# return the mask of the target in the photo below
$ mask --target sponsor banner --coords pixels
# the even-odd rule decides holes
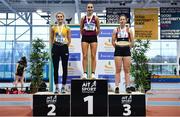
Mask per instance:
[[[100,32],[99,37],[112,37],[112,35],[113,29],[101,29]]]
[[[106,23],[109,24],[107,23],[114,24],[118,24],[119,22],[119,16],[123,14],[125,14],[127,17],[128,18],[130,19],[130,8],[106,8]],[[128,20],[128,24],[129,22],[131,20]]]
[[[160,33],[161,39],[180,39],[180,8],[178,7],[163,7],[161,8],[160,9]]]
[[[69,53],[69,61],[80,61],[81,60],[81,56],[80,53]]]
[[[75,76],[80,75],[82,71],[82,66],[81,68],[82,64],[81,61],[69,61],[68,64],[68,76],[73,76],[74,75]]]
[[[114,74],[112,75],[103,74],[99,74],[98,77],[98,78],[102,78],[107,79],[109,83],[115,83],[115,75]]]
[[[99,61],[97,64],[98,73],[102,74],[106,74],[110,75],[115,74],[115,67],[114,60],[102,60],[104,61]]]
[[[97,64],[97,68],[95,69],[97,69],[96,73],[97,73],[98,78],[104,78],[108,80],[108,82],[114,82],[115,68],[114,60],[98,60]]]
[[[80,39],[80,30],[71,30],[71,38],[76,39]]]
[[[179,78],[180,80],[180,76],[176,75],[152,75],[151,78],[173,78],[171,79],[175,78]]]
[[[71,43],[69,47],[69,52],[72,53],[81,53],[81,39],[79,38],[72,38],[71,41]]]
[[[75,78],[80,78],[81,75],[83,70],[82,67],[82,62],[80,61],[68,61],[68,78],[72,78],[70,77]],[[63,74],[62,70],[62,67],[60,66],[59,68],[59,78],[62,78],[62,72]],[[62,64],[61,60],[59,64],[60,65]]]
[[[71,80],[74,79],[80,79],[81,76],[79,75],[75,76],[77,75],[70,75],[68,74],[67,78],[67,82],[65,83],[70,84],[71,84]],[[62,76],[57,77],[60,79],[58,79],[59,83],[62,83]]]
[[[171,83],[180,83],[180,78],[153,78],[152,77],[151,82],[157,82],[164,83],[162,82],[168,83],[166,82]]]
[[[98,40],[98,51],[110,52],[114,52],[114,47],[112,45],[112,41],[111,37],[100,37]]]
[[[136,8],[134,11],[135,19],[134,17],[135,26],[134,24],[135,32],[135,39],[144,39],[157,40],[158,38],[158,8]]]
[[[114,52],[98,52],[98,60],[114,60]]]

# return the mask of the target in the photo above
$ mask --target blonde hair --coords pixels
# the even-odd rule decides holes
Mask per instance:
[[[57,12],[56,14],[56,18],[58,14],[64,15],[62,16],[65,17],[65,16],[63,12]]]

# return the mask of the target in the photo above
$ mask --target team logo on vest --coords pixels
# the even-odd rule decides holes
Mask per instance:
[[[124,104],[131,104],[132,100],[132,96],[130,95],[128,96],[123,96],[121,99],[121,103]]]
[[[57,101],[57,96],[56,95],[54,96],[47,96],[46,100],[46,104],[55,104]]]
[[[96,81],[92,82],[93,81],[89,82],[91,81],[85,81],[82,85],[82,93],[94,93],[96,90]]]

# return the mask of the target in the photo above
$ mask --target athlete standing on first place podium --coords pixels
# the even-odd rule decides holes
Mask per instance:
[[[90,44],[91,54],[91,60],[92,64],[91,62],[92,71],[91,78],[95,78],[96,61],[97,44],[97,35],[98,35],[100,30],[99,19],[97,16],[93,15],[94,7],[95,6],[91,3],[88,3],[86,8],[87,14],[82,18],[81,19],[80,26],[80,30],[82,37],[81,43],[82,49],[83,58],[82,62],[83,66],[83,70],[84,72],[82,76],[83,79],[87,79],[87,73],[86,68],[87,66],[88,50]]]
[[[134,39],[132,30],[128,27],[126,25],[128,19],[127,18],[125,15],[121,15],[119,18],[119,23],[120,23],[119,27],[115,28],[112,35],[112,45],[113,45],[115,49],[114,56],[116,72],[115,77],[115,84],[116,88],[115,89],[115,93],[119,93],[119,91],[120,75],[122,66],[123,64],[123,68],[125,76],[125,80],[126,92],[128,93],[132,93],[130,92],[135,91],[135,88],[131,86],[130,85],[130,74],[131,58],[131,54],[130,50],[133,45]]]
[[[63,72],[62,77],[62,84],[61,93],[65,93],[65,87],[67,78],[68,68],[69,48],[68,50],[68,48],[71,42],[71,31],[69,27],[65,24],[64,23],[64,17],[65,17],[63,12],[59,12],[56,14],[57,24],[51,27],[50,38],[50,42],[52,46],[51,55],[52,53],[52,58],[54,69],[54,81],[56,86],[55,93],[59,93],[58,80],[58,79],[59,61],[61,57],[62,64],[62,68]]]

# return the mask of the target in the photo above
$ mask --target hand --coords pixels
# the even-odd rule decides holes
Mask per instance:
[[[114,41],[112,41],[113,48],[114,46],[115,48],[115,44],[116,45]]]
[[[70,46],[70,42],[68,42],[67,44],[68,48]]]

